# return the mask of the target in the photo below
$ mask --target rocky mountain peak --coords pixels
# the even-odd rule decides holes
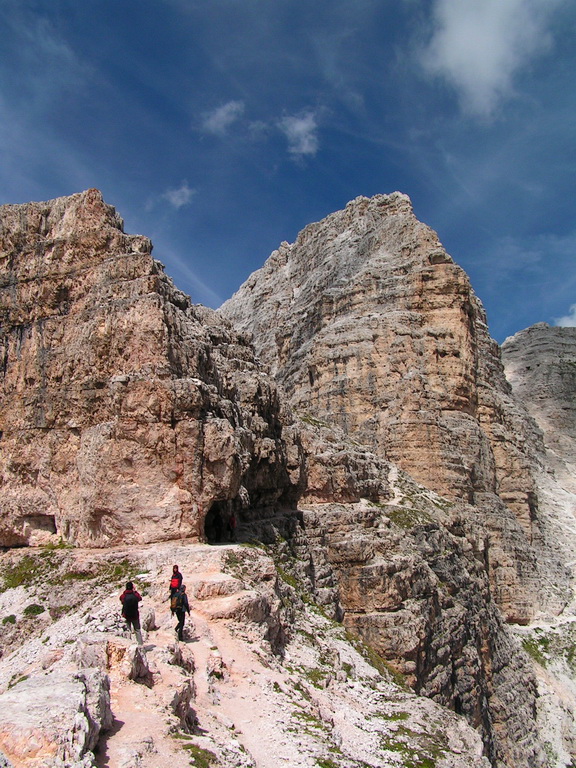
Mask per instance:
[[[356,198],[345,209],[303,229],[293,244],[283,243],[219,313],[194,304],[168,279],[147,238],[123,233],[122,220],[95,189],[63,199],[0,208],[0,548],[0,609],[5,657],[0,662],[0,764],[8,752],[18,765],[36,765],[27,751],[28,733],[35,733],[47,768],[94,768],[105,760],[92,752],[98,745],[115,758],[131,748],[129,731],[107,734],[113,717],[130,719],[134,702],[145,708],[138,716],[155,724],[146,748],[131,751],[125,767],[172,765],[180,752],[166,733],[175,730],[216,767],[267,768],[277,757],[259,742],[280,746],[294,729],[282,710],[294,704],[300,718],[317,723],[304,739],[290,740],[290,764],[383,767],[400,751],[409,761],[452,766],[553,768],[567,765],[574,753],[573,638],[570,612],[574,489],[569,485],[571,426],[562,443],[562,412],[573,406],[572,339],[562,335],[551,345],[541,326],[507,346],[505,357],[512,387],[467,276],[446,253],[435,232],[415,218],[409,199],[400,193]],[[163,613],[161,573],[174,560],[187,569],[200,643],[181,649],[171,637],[170,617],[145,616],[153,646],[142,652],[121,638],[121,621],[109,620],[117,566],[127,563],[144,581],[155,611]],[[387,674],[369,672],[358,656],[358,637],[368,644],[367,655],[383,672],[390,663],[414,692],[404,699],[418,713],[401,727],[372,727],[399,694]],[[80,731],[56,725],[50,711],[35,731],[23,714],[55,684],[75,697],[59,697],[63,723],[79,722]],[[258,715],[258,726],[239,730],[234,688]],[[77,602],[77,580],[91,582],[96,590],[91,604]],[[443,719],[437,705],[451,710],[446,731],[435,724]],[[480,733],[484,751],[463,721],[461,715]],[[258,680],[245,681],[258,656]],[[145,684],[152,693],[142,698],[133,686]],[[550,382],[560,391],[560,404],[554,402]],[[551,380],[534,373],[554,369]]]
[[[202,537],[212,507],[276,500],[291,484],[286,467],[280,405],[274,384],[256,369],[248,342],[212,311],[191,305],[189,298],[177,290],[153,256],[148,238],[123,234],[121,219],[95,189],[77,195],[43,203],[0,207],[0,353],[3,394],[0,409],[2,435],[0,545],[45,543],[59,537],[76,544],[108,546],[120,539],[139,543],[183,536]]]
[[[540,590],[541,580],[532,578],[539,567],[552,568],[562,584],[566,581],[548,546],[538,511],[538,494],[531,463],[542,448],[539,431],[524,409],[511,396],[497,345],[489,335],[484,311],[465,273],[444,250],[436,233],[415,218],[408,197],[396,193],[352,200],[344,210],[304,229],[293,244],[275,253],[220,310],[236,327],[252,334],[257,355],[269,367],[297,413],[308,413],[342,429],[348,436],[403,469],[423,485],[455,501],[464,501],[481,509],[494,546],[503,554],[494,560],[490,575],[501,606],[509,616],[523,622],[543,605],[561,607],[565,601]],[[538,555],[531,544],[540,541]],[[546,565],[540,563],[546,550]]]

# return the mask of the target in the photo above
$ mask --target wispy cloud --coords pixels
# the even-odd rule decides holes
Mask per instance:
[[[310,110],[301,114],[283,117],[278,123],[278,126],[287,138],[290,155],[300,158],[307,156],[313,156],[317,153],[319,146],[319,142],[317,134],[318,128],[316,114]]]
[[[260,141],[275,132],[279,130],[287,140],[289,153],[293,157],[298,159],[308,156],[314,156],[319,148],[317,112],[311,109],[304,110],[292,115],[285,115],[281,118],[270,117],[266,120],[256,119],[250,119],[245,113],[245,104],[241,101],[230,101],[203,115],[202,127],[205,131],[217,136],[224,137],[229,135],[233,126],[237,134],[250,141]]]
[[[222,136],[226,134],[233,124],[240,119],[244,112],[245,106],[242,101],[232,100],[211,111],[204,114],[202,124],[203,129],[208,132],[213,134]]]
[[[556,326],[567,327],[576,327],[576,302],[570,306],[568,315],[554,319],[554,323]]]
[[[191,265],[196,262],[201,263],[202,259],[200,254],[187,252],[184,257],[180,248],[173,247],[161,232],[152,233],[152,240],[155,246],[155,250],[166,265],[166,271],[180,288],[190,292],[191,298],[194,303],[201,303],[214,309],[223,303],[223,298],[202,279]]]
[[[534,57],[550,47],[552,40],[548,27],[551,12],[564,0],[452,0],[435,0],[433,12],[434,32],[427,48],[422,55],[422,62],[426,70],[433,75],[443,77],[457,90],[464,110],[474,115],[490,117],[502,99],[512,94],[514,75]]]
[[[197,190],[189,187],[188,183],[185,179],[178,188],[169,189],[160,196],[169,202],[174,208],[178,209],[190,203]]]

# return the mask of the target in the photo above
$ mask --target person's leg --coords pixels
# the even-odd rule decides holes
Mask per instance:
[[[139,646],[143,646],[143,641],[141,631],[139,618],[138,616],[133,619],[134,632]]]
[[[183,640],[183,631],[185,619],[185,611],[180,611],[182,612],[177,612],[178,622],[176,629],[178,636],[178,640]]]
[[[137,641],[138,645],[143,645],[143,641],[141,633],[139,618],[135,617],[136,618],[126,618],[126,623],[130,637],[133,631]]]

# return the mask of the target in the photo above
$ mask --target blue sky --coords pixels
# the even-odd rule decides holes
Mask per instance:
[[[576,3],[565,0],[116,0],[0,0],[0,204],[44,200],[97,186],[125,219],[126,231],[150,236],[167,271],[193,301],[217,308],[283,240],[293,241],[299,230],[360,196],[401,190],[411,197],[416,215],[435,229],[450,255],[466,270],[487,310],[491,333],[498,341],[535,322],[576,325],[576,85]]]

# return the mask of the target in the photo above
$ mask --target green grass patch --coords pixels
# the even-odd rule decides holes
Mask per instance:
[[[379,713],[378,716],[380,718],[390,722],[396,722],[403,721],[409,719],[410,714],[406,712],[402,711],[388,714],[384,713]]]
[[[428,524],[433,522],[433,517],[429,514],[418,509],[401,507],[388,507],[386,511],[386,516],[396,525],[404,529],[410,529],[419,526]]]
[[[312,426],[318,428],[331,428],[331,425],[327,422],[323,420],[306,413],[307,414],[299,415],[300,420],[307,425]]]
[[[538,639],[534,638],[524,638],[522,641],[522,645],[527,654],[541,666],[545,668],[548,661],[544,653],[547,648],[547,643],[544,642],[545,638]]]
[[[16,616],[13,614],[5,616],[2,620],[2,624],[5,625],[12,624],[16,624]]]
[[[18,563],[6,566],[2,575],[2,587],[0,591],[6,591],[7,589],[16,588],[20,586],[28,586],[37,582],[40,576],[43,575],[43,569],[39,567],[38,559],[26,554]]]
[[[19,677],[16,675],[13,676],[8,685],[8,689],[12,688],[19,684],[19,683],[23,682],[29,678],[29,675],[26,674]]]
[[[323,681],[328,677],[328,672],[320,668],[302,668],[302,673],[315,687],[319,688],[323,688]]]
[[[23,612],[24,616],[29,617],[36,616],[41,614],[45,612],[45,608],[38,604],[31,604],[25,607]]]
[[[86,571],[69,571],[62,576],[63,581],[88,580],[94,578],[94,574],[90,572]]]
[[[126,558],[116,563],[107,561],[96,564],[86,569],[70,569],[64,573],[65,556],[61,550],[68,548],[55,545],[51,548],[45,548],[37,555],[24,555],[18,562],[5,566],[0,577],[0,592],[21,586],[46,588],[69,582],[94,580],[97,585],[104,585],[113,584],[119,586],[128,580],[133,580],[135,574],[139,573],[141,569],[138,564]],[[141,580],[138,586],[142,589],[144,585]]]
[[[297,579],[293,576],[285,571],[282,567],[276,564],[276,568],[278,575],[281,579],[284,582],[296,590],[300,589]]]
[[[66,614],[73,610],[73,606],[67,605],[63,605],[59,606],[50,606],[49,611],[50,616],[53,620],[57,620]]]
[[[411,690],[404,676],[390,664],[374,649],[365,643],[359,636],[347,629],[346,632],[346,639],[368,663],[384,677],[391,680],[397,685],[404,690]]]
[[[185,744],[181,746],[188,753],[191,758],[191,765],[197,768],[209,768],[217,762],[217,758],[214,753],[195,744]]]

